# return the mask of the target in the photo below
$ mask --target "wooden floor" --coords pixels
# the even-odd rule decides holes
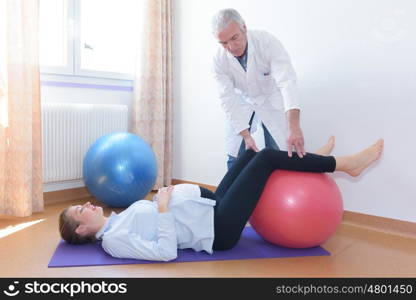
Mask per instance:
[[[85,199],[76,201],[65,202],[48,205],[43,213],[38,213],[26,218],[0,217],[0,277],[222,277],[364,277],[416,277],[416,239],[362,228],[352,224],[342,223],[336,233],[322,246],[332,254],[330,256],[224,261],[177,263],[166,263],[142,265],[124,265],[89,267],[53,268],[46,267],[60,240],[57,225],[59,212],[65,207],[71,204],[85,203]]]

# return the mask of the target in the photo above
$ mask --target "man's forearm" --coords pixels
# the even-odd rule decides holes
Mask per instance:
[[[287,112],[286,114],[288,125],[289,130],[295,129],[299,129],[300,127],[300,110],[298,109],[292,109],[288,111]]]

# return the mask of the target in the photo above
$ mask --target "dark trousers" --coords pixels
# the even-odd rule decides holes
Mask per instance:
[[[303,158],[299,158],[295,152],[290,159],[286,151],[281,151],[269,148],[265,148],[259,152],[248,150],[238,158],[236,162],[228,171],[220,183],[215,193],[201,187],[201,197],[217,200],[214,209],[214,222],[215,234],[213,250],[226,250],[235,246],[239,240],[240,236],[262,193],[264,187],[269,177],[274,170],[280,169],[296,171],[315,172],[334,172],[336,163],[334,157],[330,156],[324,156],[308,153]]]
[[[280,149],[276,142],[264,124],[262,122],[262,126],[264,135],[264,141],[265,147],[270,148],[272,148],[278,150]],[[238,157],[242,155],[245,152],[246,148],[244,140],[244,138],[241,143],[237,157],[234,157],[230,155],[228,155],[227,165],[228,171],[235,163]],[[251,128],[253,120],[255,113],[253,112],[249,122],[249,131],[251,131]]]

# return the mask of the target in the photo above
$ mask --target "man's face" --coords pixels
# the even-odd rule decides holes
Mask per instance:
[[[242,30],[237,22],[231,21],[224,29],[224,30],[217,34],[217,38],[220,44],[229,52],[234,56],[239,56],[243,55],[246,48],[247,42],[247,37],[245,24]]]

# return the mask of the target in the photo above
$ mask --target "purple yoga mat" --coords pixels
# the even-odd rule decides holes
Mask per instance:
[[[191,249],[178,250],[178,257],[174,260],[167,263],[178,262],[213,261],[226,260],[234,260],[268,258],[294,257],[307,256],[319,256],[330,255],[330,253],[321,247],[316,247],[301,249],[296,249],[281,247],[269,243],[264,240],[250,227],[246,227],[236,247],[230,250],[224,251],[214,251],[213,255],[210,255],[205,252],[197,252]],[[165,263],[165,262],[115,258],[105,253],[100,244],[72,245],[68,244],[61,240],[47,267],[65,267],[88,266],[107,265],[132,264]]]

